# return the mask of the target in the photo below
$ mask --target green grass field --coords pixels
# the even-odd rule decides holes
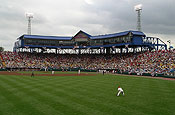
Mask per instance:
[[[56,77],[50,76],[37,76],[33,78],[29,76],[16,76],[0,75],[0,115],[175,115],[175,81],[170,81],[158,79],[141,78],[137,77],[128,76],[108,75],[103,75],[99,74],[95,76],[60,76]],[[118,84],[123,88],[125,92],[125,96],[116,97],[117,89]]]

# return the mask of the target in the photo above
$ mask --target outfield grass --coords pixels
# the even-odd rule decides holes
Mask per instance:
[[[38,115],[42,114],[49,115],[175,115],[175,81],[170,81],[157,79],[141,78],[128,76],[106,75],[101,75],[101,74],[96,76],[60,76],[56,77],[50,76],[39,76],[32,78],[29,76],[8,76],[0,75],[0,115]],[[119,85],[123,88],[125,92],[125,96],[116,97],[117,87]]]

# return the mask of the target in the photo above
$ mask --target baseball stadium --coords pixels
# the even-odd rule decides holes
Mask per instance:
[[[13,51],[6,51],[0,52],[0,109],[0,114],[5,115],[86,115],[136,115],[171,115],[175,114],[174,108],[175,106],[175,95],[174,91],[175,85],[174,79],[175,61],[175,50],[173,49],[167,48],[167,44],[160,39],[155,37],[149,37],[140,31],[132,31],[132,30],[110,34],[98,35],[93,36],[81,30],[72,36],[53,36],[31,35],[23,35],[19,36],[14,44]],[[117,88],[118,86],[122,87],[125,94],[117,97]]]

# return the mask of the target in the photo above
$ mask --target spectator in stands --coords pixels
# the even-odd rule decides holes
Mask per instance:
[[[15,68],[34,69],[32,68],[39,69],[43,69],[47,68],[47,69],[51,68],[60,69],[76,68],[80,67],[83,69],[99,70],[100,68],[101,70],[108,69],[112,69],[120,71],[120,73],[126,72],[131,74],[134,73],[138,73],[138,75],[142,75],[144,73],[150,73],[150,74],[154,72],[156,74],[166,74],[170,73],[171,70],[175,68],[175,50],[160,50],[158,51],[149,51],[135,54],[131,53],[124,54],[120,56],[120,54],[110,54],[112,55],[96,54],[89,55],[83,54],[85,55],[67,54],[61,55],[42,53],[19,53],[6,51],[4,52],[0,52],[1,59],[0,64],[0,68],[4,67],[3,66],[4,64],[5,68]]]

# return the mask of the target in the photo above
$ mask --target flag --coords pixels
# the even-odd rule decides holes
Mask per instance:
[[[57,48],[57,50],[61,50],[61,48]]]
[[[46,51],[46,47],[42,47],[44,51],[45,49]]]
[[[25,46],[26,49],[30,48],[28,47],[30,46]]]
[[[74,46],[73,49],[74,50],[77,48],[79,48],[79,46]]]
[[[125,48],[128,48],[129,46],[129,44],[127,44],[126,43]]]
[[[115,46],[112,46],[112,50],[115,51],[115,48],[114,50]]]

